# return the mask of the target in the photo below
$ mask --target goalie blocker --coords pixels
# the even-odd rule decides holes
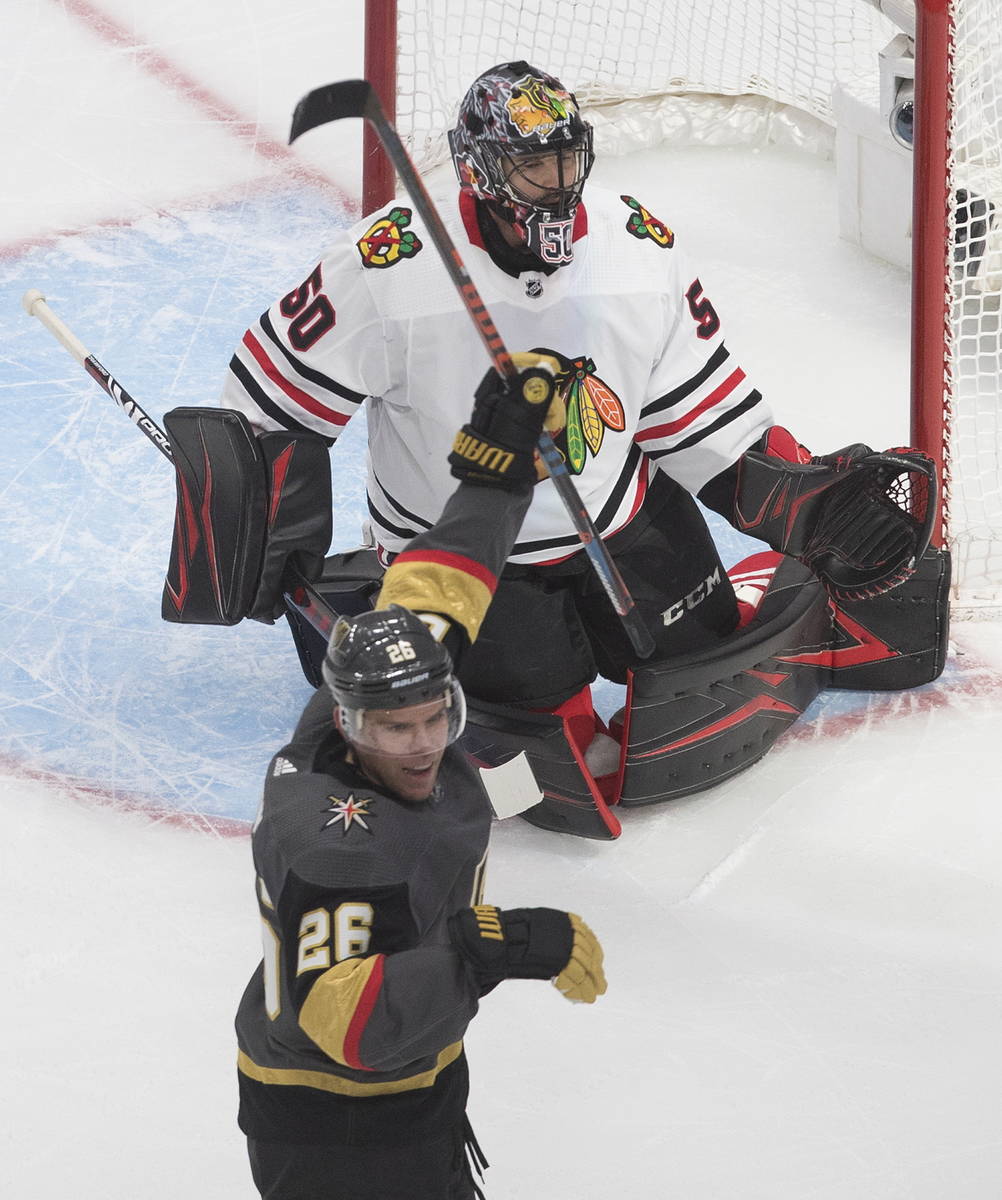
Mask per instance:
[[[226,409],[182,407],[164,415],[176,471],[177,499],[170,563],[162,597],[162,617],[169,622],[232,625],[247,617],[270,624],[284,612],[282,577],[291,561],[308,580],[320,573],[332,536],[330,467],[327,441],[316,434],[267,432],[257,435],[241,413]]]

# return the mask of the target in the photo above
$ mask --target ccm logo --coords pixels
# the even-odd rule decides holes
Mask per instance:
[[[662,613],[663,622],[665,626],[673,624],[687,612],[693,609],[706,599],[721,582],[720,568],[718,566],[713,573],[689,593]]]

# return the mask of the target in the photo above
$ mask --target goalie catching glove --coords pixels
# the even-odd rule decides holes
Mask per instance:
[[[474,974],[482,994],[506,978],[549,979],[570,1002],[592,1003],[606,991],[602,950],[599,942],[587,925],[575,914],[547,908],[501,910],[488,904],[458,911],[449,919],[451,941]]]
[[[911,448],[878,452],[860,443],[828,455],[812,457],[784,428],[772,427],[758,445],[739,459],[733,521],[738,529],[805,563],[837,600],[852,601],[880,595],[906,581],[929,546],[935,516],[937,492],[935,466],[928,456]]]
[[[476,391],[474,409],[470,420],[457,434],[448,460],[452,475],[457,479],[514,490],[538,480],[534,453],[562,371],[561,358],[554,352],[542,349],[537,351],[515,353],[510,356],[519,374],[513,378],[503,378],[493,369],[487,372]]]

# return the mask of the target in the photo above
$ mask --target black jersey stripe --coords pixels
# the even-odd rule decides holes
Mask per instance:
[[[299,433],[307,433],[323,437],[328,446],[333,445],[334,439],[320,434],[299,422],[285,410],[276,404],[256,381],[244,363],[235,355],[230,359],[229,369],[237,379],[246,393],[261,411],[290,432]]]
[[[515,542],[511,552],[511,556],[545,550],[551,550],[581,548],[582,544],[579,538],[575,535],[556,538],[542,539],[525,542]],[[530,566],[535,564],[528,563],[515,565]]]
[[[623,469],[607,501],[595,521],[596,526],[600,531],[613,521],[632,483],[634,482],[643,453],[640,447],[634,442],[631,446]]]
[[[609,498],[594,523],[598,531],[601,535],[607,526],[613,522],[631,485],[635,482],[637,470],[644,452],[635,442],[629,451],[625,465]],[[512,550],[511,555],[539,552],[537,551],[580,548],[582,544],[580,538],[576,535],[567,536],[523,542],[516,542]],[[528,566],[533,564],[521,564]]]
[[[405,540],[410,540],[417,536],[418,530],[401,526],[388,519],[376,506],[370,493],[367,492],[366,498],[368,510],[374,521],[382,528]]]
[[[725,344],[721,344],[702,368],[693,376],[684,383],[645,405],[641,412],[640,419],[641,423],[648,417],[672,407],[688,397],[708,380],[730,356]]]
[[[676,445],[666,449],[656,450],[645,450],[649,457],[656,459],[685,450],[709,437],[760,403],[762,399],[762,395],[757,389],[753,389],[742,403],[724,413],[713,422],[705,428],[691,435]]]
[[[371,471],[372,477],[382,493],[383,497],[396,511],[400,515],[426,530],[432,528],[432,523],[412,512],[408,509],[392,495],[372,469]]]
[[[292,367],[300,376],[324,390],[332,393],[356,405],[361,404],[366,398],[365,394],[357,392],[305,364],[286,347],[276,333],[268,312],[264,312],[260,319],[261,327],[269,339]]]

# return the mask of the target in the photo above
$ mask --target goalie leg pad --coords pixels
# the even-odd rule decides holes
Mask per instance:
[[[330,556],[324,561],[321,573],[314,583],[314,589],[337,616],[353,616],[370,609],[382,583],[383,571],[374,550],[363,548]],[[294,589],[287,597],[287,618],[304,675],[312,687],[319,687],[322,682],[321,669],[333,624],[324,632],[318,631],[305,614],[310,605],[305,597],[301,608],[296,606],[297,595]]]
[[[781,558],[753,620],[711,649],[636,668],[630,680],[624,734],[626,753],[620,803],[623,807],[647,805],[697,792],[726,780],[761,758],[829,682],[828,655],[831,637],[831,615],[825,590],[808,569],[791,558]]]
[[[894,690],[915,687],[935,680],[944,668],[948,645],[951,562],[947,549],[928,549],[911,577],[889,593],[853,602],[839,601],[834,608],[834,634],[830,657],[831,673],[830,687],[857,690]]]
[[[467,725],[461,740],[462,748],[477,767],[498,767],[524,751],[543,799],[520,816],[540,828],[598,840],[613,840],[622,832],[619,821],[609,809],[589,771],[564,719],[554,713],[514,709],[509,706],[485,702],[468,696]]]

